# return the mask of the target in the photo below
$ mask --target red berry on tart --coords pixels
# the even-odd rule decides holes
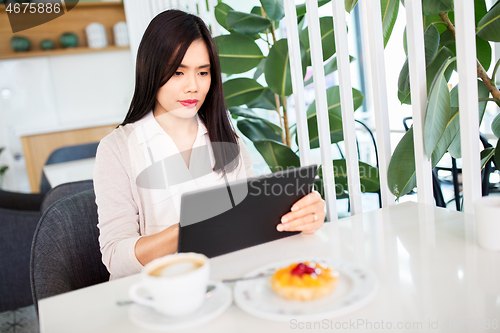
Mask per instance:
[[[292,264],[275,272],[271,279],[271,287],[279,296],[291,300],[311,300],[326,296],[332,292],[335,288],[340,275],[338,271],[327,266],[321,263],[305,261],[306,262]]]

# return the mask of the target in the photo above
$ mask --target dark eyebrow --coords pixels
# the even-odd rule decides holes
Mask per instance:
[[[196,69],[209,68],[210,66],[210,64],[207,64],[205,65],[200,66]],[[179,68],[186,68],[188,67],[182,64],[181,65],[180,63]]]

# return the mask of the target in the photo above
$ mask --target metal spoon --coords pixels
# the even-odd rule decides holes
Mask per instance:
[[[216,287],[215,285],[208,285],[207,288],[206,295],[205,293],[205,298],[209,298],[212,294],[212,291],[217,288]],[[134,301],[128,300],[126,301],[118,301],[115,303],[119,306],[129,305],[133,303],[134,303]]]

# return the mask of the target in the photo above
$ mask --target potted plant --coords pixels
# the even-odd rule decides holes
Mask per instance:
[[[215,37],[218,48],[222,72],[229,76],[224,85],[226,103],[233,118],[237,120],[237,127],[256,147],[272,171],[300,165],[297,146],[297,134],[295,124],[289,124],[287,99],[293,94],[292,89],[287,39],[279,37],[276,30],[284,15],[283,0],[260,0],[261,6],[256,6],[248,13],[236,11],[222,1],[215,8],[215,15],[219,24],[230,33]],[[319,22],[322,36],[323,60],[327,62],[324,68],[325,74],[329,74],[337,70],[332,17],[321,17]],[[331,143],[337,143],[343,140],[339,87],[334,86],[327,89],[328,110],[330,119]],[[308,29],[304,19],[306,12],[305,4],[296,6],[303,66],[302,71],[305,76],[307,66],[311,65]],[[368,164],[360,162],[361,187],[363,192],[375,192],[379,190],[378,169]],[[347,171],[344,159],[333,160],[337,193],[337,198],[347,197]],[[307,119],[310,147],[314,149],[319,147],[318,132],[315,103],[314,102],[307,108]],[[277,115],[278,121],[273,122],[259,116],[253,109],[260,109]],[[364,96],[357,89],[353,89],[354,109],[358,109],[363,103]],[[245,73],[256,69],[251,77],[242,77],[232,78],[231,75]],[[346,1],[346,10],[351,11],[358,1]],[[319,7],[327,4],[331,0],[318,0]],[[257,44],[256,40],[264,41],[264,50]],[[312,84],[312,79],[308,79],[304,85]]]
[[[424,145],[427,156],[431,156],[433,169],[447,151],[453,158],[461,158],[460,130],[458,117],[460,108],[458,100],[458,85],[453,86],[450,92],[448,84],[456,63],[455,34],[453,4],[453,0],[422,0],[423,9],[424,35],[426,62],[428,101],[424,125]],[[495,78],[500,64],[500,60],[490,69],[492,50],[489,42],[500,42],[500,5],[498,1],[487,11],[486,0],[474,0],[476,30],[479,118],[481,123],[487,102],[492,102],[500,106],[500,93],[495,84]],[[399,142],[392,156],[388,172],[388,184],[392,193],[398,198],[410,192],[416,185],[413,134],[411,128]],[[406,61],[400,73],[398,84],[398,97],[403,104],[411,104],[411,100],[408,69],[408,61]],[[495,148],[485,148],[481,153],[481,161],[482,167],[493,158],[497,165],[500,165],[499,140]],[[500,115],[496,116],[491,125],[495,137],[500,138]],[[406,53],[406,37],[404,43]]]

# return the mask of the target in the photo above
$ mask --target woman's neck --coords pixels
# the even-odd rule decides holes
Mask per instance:
[[[154,117],[158,123],[169,136],[173,138],[181,138],[192,135],[198,131],[198,125],[196,115],[190,118],[182,118],[171,115],[167,112],[158,115],[154,113]]]

